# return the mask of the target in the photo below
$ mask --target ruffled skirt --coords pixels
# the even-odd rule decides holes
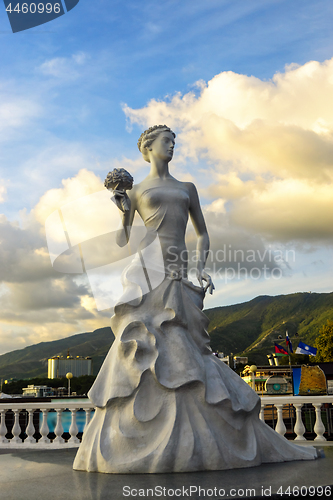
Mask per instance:
[[[173,277],[166,277],[159,286],[145,295],[141,293],[134,266],[129,266],[123,276],[125,294],[122,302],[117,305],[110,323],[116,338],[88,395],[96,408],[95,415],[85,430],[82,441],[74,462],[74,469],[93,472],[116,473],[151,473],[184,472],[207,470],[221,470],[256,466],[262,463],[313,459],[318,456],[314,447],[301,447],[289,442],[259,419],[260,398],[244,381],[223,362],[212,354],[207,333],[208,320],[202,311],[204,291],[175,273]],[[126,294],[137,286],[136,299],[126,300]]]

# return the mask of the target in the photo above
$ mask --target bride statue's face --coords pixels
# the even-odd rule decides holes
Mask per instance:
[[[169,132],[161,132],[158,136],[153,142],[150,146],[149,150],[151,155],[157,159],[165,160],[169,162],[172,159],[175,142],[173,135]]]

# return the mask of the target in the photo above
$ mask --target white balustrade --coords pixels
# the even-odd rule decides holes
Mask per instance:
[[[80,441],[77,436],[79,431],[77,423],[77,411],[82,409],[85,413],[85,418],[84,427],[86,428],[90,420],[91,412],[94,408],[91,402],[87,399],[86,401],[57,401],[44,403],[40,402],[32,403],[25,403],[25,401],[0,403],[0,448],[39,448],[50,449],[69,447],[79,447]],[[22,431],[19,421],[20,411],[24,410],[28,413],[27,425],[25,430],[26,438],[24,441],[19,437]],[[49,437],[50,431],[48,421],[48,415],[55,410],[57,414],[56,424],[54,430],[55,437],[52,441]],[[13,422],[13,426],[11,430],[13,436],[11,440],[6,438],[8,431],[6,423],[6,412],[10,410],[14,413]],[[63,436],[64,432],[62,419],[64,414],[70,414],[66,409],[70,411],[71,418],[68,432],[70,436],[66,441]],[[42,416],[39,428],[40,437],[37,441],[34,437],[36,430],[33,421],[35,411]]]
[[[9,440],[5,437],[7,433],[7,428],[5,422],[5,420],[6,410],[1,408],[0,411],[1,422],[0,427],[0,444],[5,444],[9,443]]]
[[[52,449],[68,447],[78,447],[80,442],[77,436],[78,432],[77,412],[79,409],[85,412],[84,430],[90,421],[91,411],[95,409],[89,399],[81,401],[75,400],[64,400],[45,403],[38,402],[34,403],[25,403],[25,401],[0,403],[0,448],[39,448]],[[287,429],[284,420],[284,411],[294,406],[296,415],[296,419],[291,430],[296,434],[295,440],[300,444],[318,444],[322,445],[333,444],[332,440],[328,442],[324,436],[325,427],[322,421],[322,405],[326,403],[333,403],[333,396],[262,396],[261,401],[261,409],[259,417],[264,422],[265,406],[272,406],[276,408],[277,419],[275,429],[280,435],[285,435]],[[304,437],[305,429],[302,419],[302,408],[304,404],[312,404],[315,410],[316,418],[314,429],[316,436],[315,441],[309,441]],[[19,422],[19,415],[24,409],[28,414],[27,426],[25,430],[26,438],[23,442],[20,436],[22,431]],[[6,413],[10,409],[14,414],[14,424],[11,432],[13,436],[12,439],[7,440],[8,431],[6,423]],[[36,432],[33,422],[34,412],[42,413],[42,420],[39,430],[41,436],[38,442],[34,437]],[[50,432],[48,421],[48,415],[52,415],[54,411],[58,414],[54,431],[55,437],[52,441],[49,436]],[[71,417],[69,429],[69,439],[64,432],[64,416],[70,413]]]
[[[56,409],[57,415],[57,419],[56,426],[54,430],[55,435],[56,437],[54,441],[56,443],[62,444],[66,441],[62,438],[62,435],[64,431],[62,423],[62,410],[61,408],[59,409],[60,408]]]
[[[12,433],[14,437],[12,438],[12,442],[16,444],[22,444],[22,438],[21,440],[19,436],[21,433],[21,428],[19,424],[19,419],[20,409],[14,409],[14,425],[12,429]]]
[[[277,423],[275,429],[276,432],[283,436],[286,432],[286,430],[287,430],[283,420],[283,404],[275,404],[275,405],[277,409]]]
[[[260,420],[264,421],[264,408],[262,405],[260,411],[259,416]]]
[[[40,430],[41,437],[39,441],[40,443],[44,443],[46,444],[50,443],[50,439],[47,437],[49,433],[49,429],[47,421],[48,411],[49,410],[44,408],[42,409],[41,409],[43,417],[42,418],[42,424]]]
[[[325,431],[325,427],[322,421],[321,414],[321,408],[322,404],[320,403],[318,404],[314,403],[313,405],[315,408],[316,416],[316,420],[314,428],[314,430],[317,436],[316,435],[315,441],[326,441],[326,439],[323,435]]]
[[[284,435],[286,432],[286,427],[283,418],[283,408],[288,405],[294,406],[296,411],[296,422],[293,430],[296,434],[295,441],[299,441],[299,444],[314,444],[314,441],[317,443],[323,445],[332,443],[332,441],[328,442],[324,435],[325,427],[322,421],[321,409],[323,404],[328,403],[333,404],[333,396],[263,396],[261,399],[261,409],[268,405],[272,405],[276,407],[277,413],[277,423],[275,429],[279,434]],[[303,435],[306,430],[302,420],[302,406],[305,404],[311,404],[315,408],[316,420],[313,431],[317,435],[313,441],[308,441]]]
[[[71,437],[70,437],[69,441],[72,443],[80,443],[80,440],[76,437],[78,433],[78,429],[76,421],[76,415],[77,409],[71,409],[71,425],[69,429],[69,433]]]
[[[28,424],[26,428],[26,431],[27,437],[25,441],[27,443],[36,443],[36,441],[33,436],[35,434],[35,430],[33,422],[34,411],[33,409],[29,409],[28,412]]]
[[[296,423],[294,429],[295,434],[296,432],[296,436],[295,440],[304,441],[307,439],[303,436],[305,431],[305,427],[302,420],[302,414],[301,412],[302,404],[298,403],[293,403],[294,408],[295,406],[296,412]]]
[[[88,425],[90,421],[91,415],[91,408],[87,408],[89,409],[85,409],[85,411],[86,417],[84,431]]]

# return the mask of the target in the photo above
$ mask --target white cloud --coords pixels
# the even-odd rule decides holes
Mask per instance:
[[[286,67],[285,73],[277,73],[270,81],[263,81],[255,77],[238,74],[230,71],[220,73],[206,84],[202,80],[196,84],[201,90],[199,98],[194,91],[184,95],[178,93],[168,102],[151,100],[144,109],[134,110],[125,105],[125,112],[131,121],[145,125],[157,121],[162,123],[166,119],[170,126],[186,125],[191,128],[202,123],[203,119],[211,115],[231,121],[238,129],[243,130],[256,120],[269,121],[282,124],[298,126],[306,130],[313,130],[319,119],[326,123],[330,129],[333,125],[333,104],[332,100],[333,84],[333,59],[321,63],[312,61],[302,66],[291,65]]]
[[[42,112],[41,107],[35,99],[28,99],[19,95],[13,95],[12,89],[10,87],[9,83],[5,84],[2,82],[0,93],[0,143],[14,138],[13,134],[20,128],[28,126],[33,119],[40,116]]]
[[[0,179],[0,203],[4,202],[6,197],[7,189],[3,180]]]
[[[333,59],[322,63],[312,61],[302,66],[289,65],[283,73],[278,73],[269,81],[230,72],[223,72],[207,83],[198,82],[199,93],[176,94],[173,98],[160,101],[152,100],[143,109],[132,109],[125,105],[124,111],[130,123],[145,127],[164,122],[178,133],[176,157],[199,172],[206,163],[205,185],[200,186],[201,191],[206,197],[222,199],[230,223],[277,241],[308,240],[332,240],[332,204],[330,195],[333,187]],[[221,212],[221,202],[214,201],[209,211]]]
[[[30,227],[23,228],[16,222],[9,222],[4,215],[0,215],[0,259],[1,263],[0,282],[12,283],[33,282],[54,276],[54,273],[51,267],[48,254],[41,252],[45,244],[45,240],[40,232],[40,225],[31,223]]]
[[[245,227],[250,231],[263,233],[268,237],[287,241],[298,240],[320,244],[326,241],[332,243],[333,209],[332,184],[312,184],[308,181],[293,179],[271,181],[264,189],[254,189],[247,197],[237,201],[231,213],[231,223]]]
[[[80,76],[79,68],[85,64],[89,58],[88,54],[83,52],[79,52],[69,57],[57,57],[46,61],[40,65],[37,69],[39,71],[44,75],[54,77],[58,79],[74,79]]]
[[[30,213],[22,212],[20,221],[9,221],[4,215],[0,215],[0,281],[1,285],[0,340],[5,351],[25,346],[37,341],[61,338],[82,331],[89,331],[105,325],[110,312],[97,312],[88,280],[85,274],[73,275],[56,272],[52,267],[46,243],[44,228],[45,221],[52,212],[84,199],[101,193],[101,180],[92,172],[83,169],[73,178],[63,180],[61,188],[48,190]],[[93,218],[93,214],[87,215],[94,220],[88,220],[86,212],[85,224],[103,233],[106,220]],[[112,248],[105,247],[99,253],[112,255]],[[104,189],[109,205],[113,207],[109,192]],[[9,331],[13,334],[11,342],[5,338]],[[105,259],[105,255],[100,255],[96,252],[95,259]],[[117,228],[120,221],[119,216],[113,227]],[[104,209],[104,216],[107,220],[107,215]]]
[[[67,204],[83,197],[100,191],[103,187],[103,183],[99,177],[92,172],[82,168],[75,176],[62,180],[62,187],[49,190],[42,196],[33,211],[37,221],[44,225],[47,217],[56,210]]]

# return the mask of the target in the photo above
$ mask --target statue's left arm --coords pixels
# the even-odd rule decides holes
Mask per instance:
[[[133,192],[130,192],[130,196],[124,191],[114,190],[114,196],[115,202],[122,213],[121,222],[120,228],[118,230],[116,236],[116,240],[117,244],[121,247],[125,246],[129,241],[132,226],[136,208],[136,199],[133,188]],[[126,199],[128,210],[125,210],[123,200]]]
[[[204,269],[208,254],[209,248],[209,238],[204,218],[202,212],[196,187],[191,183],[187,183],[190,196],[190,204],[189,211],[192,222],[198,238],[197,245],[197,277],[200,284],[204,289],[204,292],[208,289],[211,295],[215,288],[211,278]],[[206,283],[205,287],[202,285],[204,280]]]

